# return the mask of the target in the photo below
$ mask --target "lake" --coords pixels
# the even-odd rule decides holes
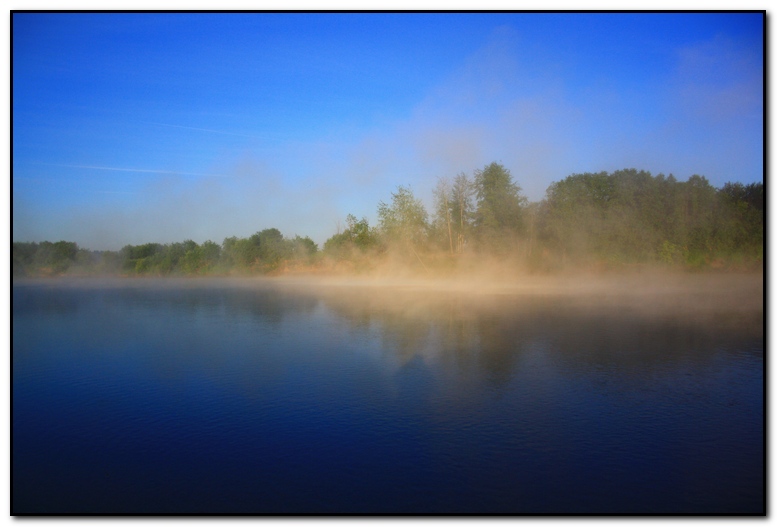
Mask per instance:
[[[686,276],[671,278],[613,279],[609,288],[583,276],[564,280],[528,279],[521,286],[352,281],[317,282],[305,279],[82,279],[15,282],[12,288],[12,514],[108,513],[287,513],[670,514],[765,513],[763,276]]]

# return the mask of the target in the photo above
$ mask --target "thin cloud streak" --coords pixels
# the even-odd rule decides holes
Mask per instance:
[[[221,174],[214,174],[191,172],[165,170],[151,169],[144,169],[117,167],[111,167],[84,165],[55,164],[49,163],[33,163],[40,165],[51,166],[65,168],[71,168],[101,170],[140,173],[147,173],[164,174],[181,175],[201,177],[219,177],[226,178],[230,176]]]

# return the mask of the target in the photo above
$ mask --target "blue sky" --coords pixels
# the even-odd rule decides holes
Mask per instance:
[[[277,226],[285,236],[308,235],[321,246],[350,213],[376,223],[378,201],[387,201],[398,185],[408,185],[430,207],[436,178],[471,173],[495,160],[505,165],[531,201],[541,200],[548,185],[573,173],[634,168],[675,175],[680,181],[699,173],[719,187],[728,181],[763,181],[763,30],[761,14],[161,14],[19,14],[13,14],[13,98],[13,241],[70,240],[90,249],[115,249],[144,242],[217,241]]]

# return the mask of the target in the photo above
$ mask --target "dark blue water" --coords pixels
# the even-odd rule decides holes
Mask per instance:
[[[764,381],[762,312],[707,312],[688,317],[665,310],[647,312],[638,306],[576,298],[334,288],[311,291],[226,280],[169,282],[129,281],[123,283],[27,284],[13,286],[12,513],[670,513],[764,513]]]

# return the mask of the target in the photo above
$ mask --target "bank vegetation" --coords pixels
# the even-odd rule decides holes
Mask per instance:
[[[717,189],[703,176],[693,175],[685,182],[669,176],[633,169],[608,172],[573,174],[550,185],[543,200],[530,203],[508,169],[495,162],[471,173],[437,180],[430,212],[409,186],[398,186],[388,199],[377,204],[377,225],[349,213],[343,226],[320,247],[307,236],[286,237],[276,228],[265,228],[246,238],[232,236],[219,243],[210,240],[199,244],[191,240],[166,244],[125,245],[119,252],[83,249],[73,242],[14,242],[12,252],[13,277],[79,275],[153,276],[382,273],[445,276],[472,273],[551,273],[580,270],[591,271],[661,267],[682,270],[761,270],[763,265],[764,209],[763,183],[728,183]]]

